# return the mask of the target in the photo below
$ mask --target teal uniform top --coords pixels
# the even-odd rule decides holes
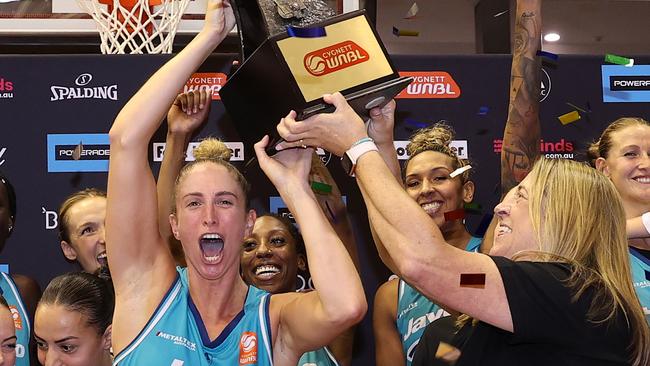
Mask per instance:
[[[323,347],[323,348],[303,354],[298,363],[298,366],[340,366],[331,352],[327,347]]]
[[[450,316],[448,312],[429,300],[415,289],[400,279],[398,286],[398,301],[396,325],[401,338],[404,354],[406,357],[406,366],[410,366],[415,352],[415,349],[427,325],[439,319]],[[474,252],[478,252],[482,239],[476,237],[472,237],[467,244],[466,251]]]
[[[11,277],[6,273],[0,271],[0,293],[5,299],[9,306],[13,317],[16,330],[16,335],[17,339],[16,346],[16,366],[30,366],[29,349],[29,344],[31,332],[31,327],[29,318],[16,285]]]
[[[644,256],[638,251],[632,247],[629,247],[630,257],[630,261],[633,283],[634,288],[644,311],[648,323],[650,326],[650,259]]]
[[[249,286],[244,306],[240,313],[229,323],[215,340],[210,340],[206,329],[200,315],[189,294],[189,286],[187,278],[187,269],[177,267],[178,276],[145,326],[134,340],[114,358],[113,365],[128,366],[154,365],[161,366],[255,365],[260,366],[272,365],[271,331],[269,313],[270,294],[262,290]]]

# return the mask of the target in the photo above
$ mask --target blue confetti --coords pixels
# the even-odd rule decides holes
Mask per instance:
[[[410,118],[406,118],[405,121],[405,123],[413,127],[418,128],[424,128],[428,126],[430,124],[422,122]]]
[[[539,56],[548,58],[555,61],[558,61],[559,57],[558,55],[551,53],[546,51],[538,50],[536,54]]]
[[[478,116],[479,115],[484,116],[488,114],[489,110],[489,107],[485,106],[483,106],[479,108]]]
[[[319,27],[305,28],[289,26],[288,25],[287,30],[288,35],[292,37],[303,38],[313,38],[324,37],[326,36],[326,32],[324,27]]]

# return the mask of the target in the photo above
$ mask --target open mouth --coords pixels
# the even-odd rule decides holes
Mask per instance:
[[[496,227],[495,232],[495,236],[500,236],[512,233],[512,229],[508,226],[503,224],[500,224]]]
[[[436,214],[440,209],[442,206],[443,202],[441,201],[432,201],[434,202],[429,202],[420,204],[420,205],[428,215],[432,216]]]
[[[96,258],[97,262],[99,263],[101,267],[106,267],[108,266],[107,255],[105,251],[103,251],[97,255]]]
[[[216,263],[221,259],[224,245],[224,241],[218,234],[214,233],[205,234],[200,238],[199,242],[203,257],[206,262],[211,264]]]
[[[640,176],[642,177],[637,177],[633,178],[633,180],[639,183],[646,184],[650,184],[650,177],[646,176]]]
[[[254,271],[256,277],[260,280],[266,281],[271,279],[278,275],[280,272],[280,268],[277,266],[273,264],[264,264],[266,265],[261,265],[256,267]]]

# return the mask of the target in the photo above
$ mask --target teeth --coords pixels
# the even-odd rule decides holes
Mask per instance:
[[[216,255],[214,256],[204,256],[204,259],[209,262],[215,262],[219,259],[220,255]]]
[[[220,235],[215,233],[210,233],[208,234],[204,234],[202,237],[202,239],[221,239]]]
[[[427,203],[420,206],[429,213],[432,213],[437,211],[442,205],[442,203],[438,201],[435,202]]]
[[[97,257],[97,259],[106,259],[107,257],[106,253],[104,252],[102,253],[100,253]]]
[[[650,177],[637,177],[639,178],[634,178],[634,180],[638,181],[636,182],[645,183],[650,183]]]
[[[509,227],[504,225],[499,225],[497,229],[497,233],[500,234],[504,234],[513,232],[511,231],[513,230]]]
[[[264,265],[256,268],[255,273],[257,275],[269,273],[276,274],[274,273],[279,273],[280,271],[278,267],[274,265]]]

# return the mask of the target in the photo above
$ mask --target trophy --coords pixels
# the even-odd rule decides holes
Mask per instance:
[[[281,118],[294,109],[301,120],[318,113],[332,112],[334,108],[323,101],[322,94],[341,92],[353,109],[361,116],[367,118],[369,109],[383,106],[410,83],[412,78],[400,77],[377,34],[363,10],[338,15],[322,0],[238,0],[233,2],[240,37],[243,62],[220,90],[221,99],[234,122],[234,126],[248,149],[265,134],[272,136],[267,152],[275,153],[274,147],[280,140],[275,127]]]

